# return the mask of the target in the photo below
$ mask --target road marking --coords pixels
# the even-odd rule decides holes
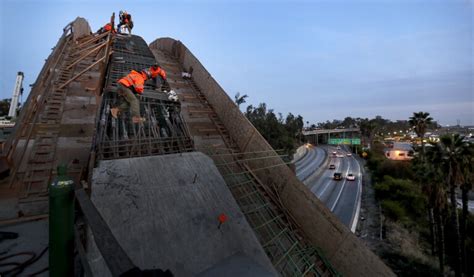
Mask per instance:
[[[331,175],[329,176],[331,181],[327,181],[323,184],[324,188],[322,192],[319,194],[317,194],[317,196],[320,200],[321,198],[321,197],[332,182],[333,177],[331,177]],[[340,160],[336,160],[337,165],[339,166],[340,164]]]
[[[321,173],[321,170],[325,170],[325,167],[327,166],[322,167],[325,162],[328,158],[328,156],[326,152],[323,148],[319,147],[321,148],[316,148],[317,151],[316,151],[315,150],[316,156],[317,157],[313,160],[316,161],[320,156],[325,157],[325,159],[321,159],[323,160],[317,164],[313,164],[314,168],[315,168],[307,177],[303,178],[302,182],[306,184],[306,182],[309,182],[309,179],[314,177]],[[316,152],[318,151],[322,153],[319,154],[319,156]]]
[[[359,168],[359,174],[358,187],[356,199],[357,203],[357,206],[354,214],[351,220],[352,222],[351,226],[351,230],[354,234],[358,223],[361,205],[361,194],[362,186],[361,188],[362,176],[362,169],[358,161],[354,158]]]
[[[330,210],[333,212],[337,204],[340,199],[341,194],[342,196],[342,192],[344,189],[345,185],[347,181],[347,175],[349,172],[350,167],[350,163],[349,161],[345,176],[343,183],[336,199]]]

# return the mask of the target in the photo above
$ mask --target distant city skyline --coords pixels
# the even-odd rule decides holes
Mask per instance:
[[[124,9],[132,14],[135,25],[133,33],[141,36],[149,43],[160,37],[172,37],[182,41],[202,63],[233,100],[237,92],[250,96],[240,108],[265,102],[267,107],[283,114],[301,114],[310,124],[335,119],[343,119],[347,116],[372,118],[378,115],[391,120],[407,120],[413,112],[426,111],[442,125],[456,125],[458,120],[464,125],[474,125],[474,71],[473,40],[474,12],[473,1],[464,0],[446,1],[431,0],[421,1],[355,1],[181,1],[169,2],[143,1],[124,2],[99,1],[22,1],[2,0],[0,4],[1,41],[0,48],[0,98],[10,98],[18,70],[25,73],[25,94],[29,91],[51,50],[56,45],[64,26],[78,16],[85,17],[94,32],[108,21],[112,13]]]

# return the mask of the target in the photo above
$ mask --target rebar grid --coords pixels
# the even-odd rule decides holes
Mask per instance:
[[[176,153],[194,151],[192,140],[189,136],[179,112],[179,106],[169,103],[159,101],[143,97],[141,100],[141,106],[142,116],[146,121],[141,123],[135,124],[131,122],[131,117],[129,113],[125,112],[117,118],[113,118],[110,113],[110,107],[112,107],[117,99],[116,95],[111,94],[103,100],[104,107],[101,116],[99,132],[98,149],[99,159],[112,159],[144,156]]]
[[[186,152],[194,150],[193,142],[180,114],[181,107],[179,102],[170,101],[164,93],[156,89],[153,85],[145,84],[144,93],[139,96],[141,116],[146,120],[141,123],[132,123],[130,113],[126,110],[117,118],[112,117],[110,110],[124,100],[116,94],[117,81],[132,70],[138,71],[148,68],[157,62],[144,41],[140,38],[135,36],[116,36],[112,47],[113,52],[107,73],[107,81],[104,88],[97,139],[98,159],[114,159]]]
[[[255,232],[262,246],[278,272],[285,276],[338,276],[338,274],[321,254],[320,250],[306,242],[298,235],[287,216],[277,208],[264,190],[245,165],[245,161],[268,159],[280,160],[278,164],[270,166],[287,166],[280,159],[281,155],[266,151],[256,152],[236,153],[231,150],[216,149],[210,148],[203,149],[214,161],[250,225]],[[257,169],[258,171],[268,167]]]

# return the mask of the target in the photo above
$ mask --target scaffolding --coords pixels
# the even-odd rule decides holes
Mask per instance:
[[[253,171],[267,169],[268,167],[250,170],[246,163],[266,159],[275,161],[271,167],[288,166],[281,159],[282,155],[274,151],[266,151],[239,153],[230,149],[209,147],[204,150],[214,161],[230,190],[260,242],[266,253],[279,273],[285,276],[340,276],[322,254],[321,250],[311,245],[298,230],[300,229],[289,213],[287,213],[275,188],[269,188],[261,183]]]

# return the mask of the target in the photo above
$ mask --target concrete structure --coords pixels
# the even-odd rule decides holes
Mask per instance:
[[[250,160],[245,163],[248,167],[268,190],[275,192],[281,200],[282,205],[286,208],[299,227],[303,236],[313,244],[321,248],[333,266],[341,273],[348,276],[394,276],[393,272],[374,254],[317,199],[309,189],[302,184],[280,158],[270,159]],[[186,71],[193,67],[193,79],[225,127],[231,139],[237,146],[240,153],[245,157],[247,152],[274,151],[261,135],[245,117],[227,94],[193,54],[179,41],[169,38],[161,38],[151,43],[150,47],[160,62],[160,57],[167,57],[171,60],[175,60],[178,65],[170,64],[169,70]],[[183,91],[180,96],[185,98],[187,91]]]
[[[307,141],[311,143],[316,145],[323,144],[331,144],[331,139],[360,139],[360,128],[347,128],[345,129],[326,129],[304,130],[302,134],[306,137]],[[352,144],[350,143],[344,143],[347,144]],[[339,144],[344,144],[343,142]]]
[[[13,206],[8,204],[8,213],[2,213],[5,217],[1,219],[42,214],[48,213],[48,196],[47,187],[49,183],[56,174],[56,167],[60,164],[69,164],[68,173],[78,184],[86,171],[88,163],[96,125],[96,115],[100,102],[100,87],[103,79],[106,61],[105,52],[105,47],[97,48],[95,37],[91,34],[88,23],[82,18],[78,18],[63,29],[63,33],[53,51],[50,55],[35,82],[17,120],[13,133],[5,143],[3,148],[2,159],[9,165],[10,175],[8,182],[0,186],[0,204],[4,203],[16,202]]]
[[[5,157],[12,169],[9,185],[0,188],[2,204],[8,203],[8,217],[45,213],[47,205],[47,185],[54,175],[57,164],[69,163],[69,174],[80,184],[89,183],[92,200],[110,229],[135,264],[142,269],[157,267],[173,269],[176,275],[192,275],[208,272],[221,272],[221,265],[233,266],[240,264],[274,273],[270,261],[279,274],[289,276],[334,276],[340,273],[349,276],[393,276],[392,272],[349,231],[295,176],[278,155],[240,111],[233,101],[211,76],[197,59],[181,42],[168,38],[158,39],[148,47],[139,36],[92,36],[87,22],[79,18],[65,28],[64,33],[40,74],[19,119],[15,133],[5,146]],[[157,132],[153,141],[148,131],[157,126],[158,105],[169,107],[165,100],[155,99],[157,105],[143,107],[149,116],[145,124],[133,125],[128,118],[110,119],[110,107],[118,99],[114,93],[115,81],[133,67],[145,68],[156,60],[166,69],[171,88],[178,93],[180,116],[173,116],[169,109],[159,111],[172,130],[166,137]],[[87,252],[97,275],[102,276],[107,272],[89,234]],[[216,217],[222,210],[230,215],[228,224],[217,230]],[[197,149],[213,158],[219,173],[211,165],[210,160],[195,152],[184,154]],[[181,78],[184,71],[193,72],[190,81]],[[104,141],[111,145],[112,152],[105,152],[107,145],[99,145]],[[140,102],[152,103],[144,94]],[[109,52],[112,47],[115,53],[109,60]],[[118,139],[108,140],[113,135]]]
[[[109,226],[121,245],[135,264],[144,269],[159,268],[171,270],[175,276],[194,276],[207,269],[208,273],[201,276],[214,276],[210,272],[224,270],[229,270],[230,265],[221,263],[226,261],[239,266],[243,269],[247,266],[266,272],[266,276],[277,276],[270,262],[220,174],[210,158],[198,152],[102,161],[94,170],[91,199]],[[91,244],[89,256],[93,272],[98,276],[107,276],[108,271],[98,251]],[[225,214],[229,219],[219,227],[219,214]],[[87,239],[92,244],[94,239]]]

